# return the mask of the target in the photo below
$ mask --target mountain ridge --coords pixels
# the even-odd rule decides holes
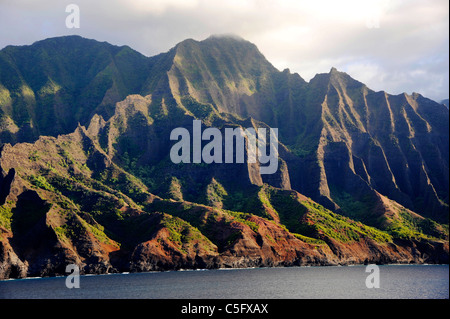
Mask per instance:
[[[317,75],[308,82],[288,70],[278,71],[253,44],[241,38],[213,36],[202,41],[186,40],[164,53],[148,58],[126,46],[119,47],[77,37],[63,39],[70,45],[60,45],[53,52],[38,47],[61,42],[59,38],[46,40],[12,55],[0,50],[0,224],[1,235],[0,274],[3,278],[61,273],[64,264],[70,261],[79,264],[85,273],[173,269],[287,265],[413,262],[448,263],[448,108],[416,94],[391,95],[383,91],[376,92],[337,69]],[[193,119],[200,119],[204,128],[216,127],[223,131],[227,127],[277,127],[279,131],[279,169],[274,175],[260,175],[259,164],[172,164],[169,158],[171,130],[179,126],[192,130]],[[70,64],[80,69],[72,75]],[[35,214],[30,213],[30,205],[36,205]]]

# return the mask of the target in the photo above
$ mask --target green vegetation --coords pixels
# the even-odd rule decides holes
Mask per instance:
[[[183,237],[182,233],[188,228],[187,223],[179,218],[168,215],[165,215],[163,218],[162,222],[161,222],[163,226],[167,228],[170,234],[170,235],[169,239],[173,242],[181,246],[183,243],[183,241],[186,242],[186,237]]]
[[[228,193],[226,198],[224,198],[224,206],[228,209],[232,211],[241,211],[245,210],[245,207],[247,204],[248,197],[245,195],[249,195],[247,193],[242,190],[230,190]]]
[[[222,251],[236,240],[241,234],[240,230],[233,228],[232,223],[241,223],[248,226],[252,231],[257,232],[259,228],[255,222],[249,220],[252,216],[251,214],[215,208],[211,209],[198,204],[193,204],[189,205],[172,202],[165,200],[156,202],[149,206],[150,209],[157,212],[163,211],[167,214],[178,217],[196,229],[218,247],[219,251]],[[227,231],[232,230],[230,235],[224,239],[221,233],[225,230]],[[174,233],[174,238],[178,240],[179,236]]]
[[[135,202],[140,203],[146,200],[148,196],[148,191],[147,193],[146,188],[139,179],[128,173],[113,165],[104,170],[95,174],[95,178],[102,184],[109,188],[103,190],[108,191],[113,189],[118,191],[134,200]],[[91,187],[98,188],[99,185],[94,185],[91,183]]]
[[[40,158],[40,157],[37,151],[36,150],[32,152],[31,152],[29,156],[29,160],[35,162],[39,160]]]
[[[201,238],[201,233],[196,229],[180,218],[164,214],[161,225],[167,228],[170,234],[170,239],[171,241],[180,245],[186,244],[192,240]]]
[[[201,233],[198,229],[179,217],[175,217],[164,213],[160,224],[164,227],[166,227],[170,235],[168,239],[179,246],[180,251],[186,253],[188,248],[193,246],[195,243],[202,242],[205,244],[204,247],[210,250],[214,250],[214,244]]]
[[[213,177],[210,184],[209,183],[206,189],[206,203],[211,206],[216,207],[222,207],[224,199],[228,196],[228,194],[224,187],[215,179]]]
[[[225,212],[229,215],[233,216],[232,221],[240,222],[241,223],[246,225],[251,228],[254,232],[258,232],[258,226],[256,223],[249,220],[247,219],[250,219],[252,215],[247,213],[238,212],[232,211],[223,211]]]
[[[352,241],[358,241],[363,238],[369,238],[381,243],[386,242],[392,242],[392,237],[387,233],[372,227],[368,226],[332,212],[313,202],[306,201],[301,203],[308,209],[308,218],[312,221],[314,226],[318,233],[343,242]]]
[[[66,223],[58,227],[54,227],[55,233],[64,241],[70,240],[71,242],[75,242],[79,240],[83,237],[89,232],[100,242],[105,244],[114,246],[120,249],[120,244],[111,240],[105,233],[104,227],[99,224],[92,225],[86,222],[84,219],[78,218],[73,214]]]
[[[305,150],[301,148],[290,147],[291,151],[297,156],[301,158],[304,158],[308,156],[314,152],[310,150]]]
[[[326,209],[322,206],[309,200],[300,200],[294,192],[283,191],[268,187],[267,190],[268,198],[278,213],[282,224],[286,226],[289,231],[300,236],[304,236],[305,242],[310,238],[318,240],[322,240],[327,237],[343,242],[358,241],[364,238],[369,238],[379,242],[388,242],[392,241],[391,236],[387,233],[372,227],[367,226],[343,216],[332,212]]]
[[[7,204],[6,206],[5,204],[0,206],[0,226],[1,226],[8,230],[11,230],[11,220],[12,214],[11,209]]]
[[[393,237],[405,239],[409,239],[413,238],[417,239],[422,238],[435,238],[448,240],[448,225],[443,225],[439,224],[432,220],[427,218],[416,217],[404,209],[400,209],[398,212],[398,218],[393,219],[389,220],[387,230]]]
[[[364,196],[363,200],[359,201],[349,194],[343,191],[337,191],[336,188],[332,188],[332,197],[341,208],[347,216],[362,223],[380,228],[395,238],[407,239],[416,238],[434,238],[448,239],[448,226],[440,224],[428,218],[415,217],[403,208],[399,209],[398,214],[395,216],[387,219],[383,217],[377,217],[372,214],[367,213],[375,203],[371,200],[369,195]]]
[[[302,218],[307,211],[305,206],[300,203],[297,198],[296,194],[292,192],[283,191],[279,191],[272,187],[266,187],[266,197],[271,204],[271,205],[278,213],[280,219],[280,223],[286,226],[289,231],[293,233],[301,234],[310,237],[315,235],[314,229],[307,224],[302,222]]]
[[[68,228],[65,224],[63,227],[55,227],[53,228],[55,232],[59,239],[63,240],[62,241],[67,243],[67,242],[71,240],[69,238],[73,236],[71,235],[70,234],[69,236],[68,231],[69,233]]]
[[[381,227],[384,221],[385,220],[380,219],[372,214],[367,214],[374,205],[376,203],[372,200],[370,195],[366,195],[360,200],[358,200],[346,192],[341,190],[339,190],[335,187],[330,187],[331,195],[333,199],[340,207],[346,216],[355,220],[360,221],[371,226],[377,227]]]
[[[181,99],[182,103],[186,109],[190,111],[196,118],[201,119],[204,123],[209,124],[217,117],[219,116],[214,108],[211,104],[206,104],[200,103],[190,96],[186,96]]]
[[[183,196],[182,187],[180,182],[176,177],[172,177],[171,180],[168,193],[169,197],[175,200],[179,200],[179,201],[183,200]]]
[[[55,188],[51,185],[50,185],[45,177],[41,175],[37,176],[33,175],[30,175],[29,178],[30,182],[36,187],[44,189],[48,191],[55,192]]]
[[[316,238],[309,237],[299,234],[293,233],[294,236],[304,242],[315,245],[322,245],[326,244],[326,242],[320,239],[316,239]]]
[[[239,198],[239,205],[236,205],[239,210],[259,216],[269,220],[273,220],[274,219],[273,215],[277,216],[278,214],[276,210],[272,205],[270,201],[270,192],[267,191],[267,186],[265,185],[260,187],[256,187],[255,191],[247,190],[246,195]]]

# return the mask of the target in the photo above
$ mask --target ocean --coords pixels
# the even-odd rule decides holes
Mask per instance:
[[[379,287],[368,288],[366,285],[367,277],[373,274],[366,271],[366,266],[356,266],[298,267],[235,269],[200,270],[96,275],[84,275],[79,277],[79,288],[66,288],[66,277],[31,278],[0,281],[0,299],[134,299],[268,299],[440,299],[449,299],[449,265],[379,265]]]

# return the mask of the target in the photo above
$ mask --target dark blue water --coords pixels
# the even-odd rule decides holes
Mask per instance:
[[[245,299],[308,298],[318,299],[323,298],[363,298],[404,299],[408,298],[427,299],[449,299],[449,265],[389,265],[380,267],[380,288],[367,288],[365,266],[333,267],[303,267],[218,270],[117,274],[80,277],[80,288],[68,289],[65,284],[66,277],[46,278],[36,278],[0,281],[0,298],[54,298],[58,299],[73,298],[85,298],[89,299],[104,298],[183,298],[196,299],[219,298]]]

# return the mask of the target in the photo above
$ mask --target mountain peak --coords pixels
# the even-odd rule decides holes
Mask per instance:
[[[258,55],[263,56],[259,50],[256,45],[235,34],[214,34],[203,40],[198,41],[194,39],[190,38],[183,41],[177,44],[176,47],[178,49],[188,48],[190,50],[194,48],[199,48],[203,51],[204,50],[215,48],[221,51],[225,51],[234,50],[234,53],[239,52],[255,53]]]
[[[227,33],[223,34],[213,34],[208,37],[205,41],[210,40],[218,40],[222,39],[240,41],[247,42],[249,42],[237,34],[231,33]]]
[[[340,77],[341,78],[350,78],[354,80],[351,76],[346,73],[347,72],[339,71],[336,67],[332,67],[329,72],[330,78]]]
[[[213,35],[204,40],[200,41],[189,39],[179,43],[176,47],[173,72],[170,74],[172,83],[179,83],[175,96],[183,96],[188,92],[193,95],[202,103],[215,105],[220,112],[237,113],[242,106],[240,100],[242,96],[252,96],[270,75],[277,71],[254,44],[235,35],[226,34],[224,35]],[[182,83],[190,83],[184,87]]]
[[[95,45],[93,44],[115,47],[115,46],[105,41],[103,42],[92,39],[87,38],[77,35],[69,35],[65,36],[53,37],[38,41],[34,42],[31,46],[60,46],[58,45],[65,46],[69,46],[74,45],[76,46],[84,44],[88,44]]]
[[[178,56],[188,58],[197,61],[204,60],[204,62],[209,61],[207,64],[213,60],[219,68],[228,66],[226,72],[232,71],[236,68],[247,68],[253,66],[253,68],[264,68],[275,69],[259,50],[256,45],[235,34],[220,34],[218,35],[212,35],[205,39],[200,41],[189,39],[183,41],[177,44],[175,48]]]
[[[332,67],[327,75],[328,75],[329,82],[330,81],[336,84],[338,83],[346,87],[349,86],[354,87],[358,87],[365,86],[365,84],[355,79],[347,73],[345,72],[339,71],[336,67]]]
[[[364,84],[356,80],[346,73],[338,70],[336,67],[332,67],[328,73],[321,73],[317,74],[311,79],[310,83],[321,83],[324,85],[329,85],[327,84],[331,82],[334,83],[351,83],[355,85],[364,85]]]

